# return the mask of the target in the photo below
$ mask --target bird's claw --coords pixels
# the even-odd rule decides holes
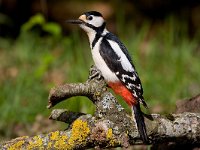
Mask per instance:
[[[94,66],[91,66],[89,75],[88,79],[89,81],[95,78],[97,78],[97,80],[99,80],[103,77],[101,71],[96,68],[96,66],[92,65]]]

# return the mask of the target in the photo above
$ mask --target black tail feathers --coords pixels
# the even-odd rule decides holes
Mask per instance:
[[[135,117],[136,122],[139,133],[141,138],[145,144],[148,144],[149,142],[148,138],[145,124],[143,115],[141,111],[140,106],[138,103],[137,105],[136,105],[132,107],[133,109],[133,110]]]

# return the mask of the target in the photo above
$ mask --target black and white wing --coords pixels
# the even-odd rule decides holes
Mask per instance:
[[[107,35],[103,37],[100,47],[100,54],[112,72],[116,73],[115,74],[118,78],[132,93],[134,97],[146,107],[147,107],[143,97],[143,90],[141,82],[139,77],[132,62],[131,57],[130,57],[126,48],[119,40],[116,36],[111,33],[107,33]]]

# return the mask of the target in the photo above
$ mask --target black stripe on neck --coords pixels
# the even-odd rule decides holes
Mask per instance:
[[[94,30],[96,31],[95,37],[93,41],[92,42],[92,48],[95,46],[99,39],[101,37],[106,25],[105,21],[102,25],[103,26],[98,27],[92,26],[94,25],[89,24],[86,26],[90,27]],[[89,25],[90,26],[88,26],[88,25]]]

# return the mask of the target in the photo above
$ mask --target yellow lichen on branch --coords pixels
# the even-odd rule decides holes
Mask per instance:
[[[34,148],[38,148],[43,147],[43,141],[41,137],[39,136],[34,136],[32,141],[29,141],[29,146],[28,144],[27,149],[31,149],[30,150]]]
[[[109,140],[112,138],[113,134],[112,133],[112,129],[110,127],[107,132],[106,138]]]
[[[20,141],[19,141],[8,148],[8,150],[12,150],[21,149],[23,144],[24,144],[24,141],[22,140]]]
[[[92,148],[110,148],[119,147],[128,148],[129,145],[134,144],[143,144],[139,137],[138,132],[136,132],[135,124],[126,113],[124,109],[119,105],[114,97],[106,89],[106,85],[103,79],[102,80],[97,76],[93,76],[99,79],[90,78],[85,84],[67,84],[58,88],[58,90],[54,89],[50,96],[50,104],[48,108],[52,107],[63,100],[73,96],[77,96],[77,95],[89,97],[96,106],[96,111],[94,116],[80,113],[79,114],[65,110],[65,115],[63,113],[55,113],[56,111],[51,115],[54,120],[58,120],[69,124],[70,129],[63,131],[56,131],[32,137],[21,137],[0,144],[0,149],[4,150],[36,149],[65,149],[70,150]],[[159,114],[153,114],[146,119],[145,122],[148,130],[148,134],[151,138],[152,143],[163,143],[161,142],[170,143],[168,142],[175,143],[174,138],[175,139],[182,144],[200,144],[200,113],[183,113],[181,114],[171,114],[170,118]],[[60,92],[64,92],[61,95]]]
[[[77,147],[81,147],[86,145],[87,143],[87,138],[88,138],[90,133],[90,129],[87,122],[79,119],[76,119],[72,125],[71,131],[66,133],[67,132],[62,131],[58,131],[50,132],[49,134],[39,135],[33,137],[29,137],[19,138],[15,139],[15,140],[14,144],[10,144],[4,146],[6,147],[10,150],[22,149],[26,149],[30,150],[35,149],[66,149],[71,150],[69,149],[74,149]]]
[[[76,142],[76,144],[79,143],[81,145],[85,145],[86,143],[86,139],[89,135],[90,131],[90,127],[89,129],[87,122],[83,121],[79,119],[78,119],[75,121],[74,122],[72,126],[71,135],[68,141],[68,149],[73,149],[75,145]]]
[[[10,144],[9,143],[4,146],[7,147],[8,150],[11,150],[22,149],[22,147],[25,142],[25,141],[28,137],[29,136],[24,136],[22,137],[17,138],[13,140],[12,141],[13,141],[13,144]],[[12,142],[9,142],[11,143],[12,143]]]
[[[48,143],[47,148],[48,149],[54,147],[56,149],[65,149],[66,146],[67,148],[67,144],[68,136],[64,134],[60,134],[60,132],[58,131],[54,131],[56,132],[51,132],[50,141],[52,141]]]
[[[113,131],[111,128],[109,128],[106,135],[106,139],[109,140],[109,145],[112,146],[113,146],[117,143],[120,143],[114,138]]]

